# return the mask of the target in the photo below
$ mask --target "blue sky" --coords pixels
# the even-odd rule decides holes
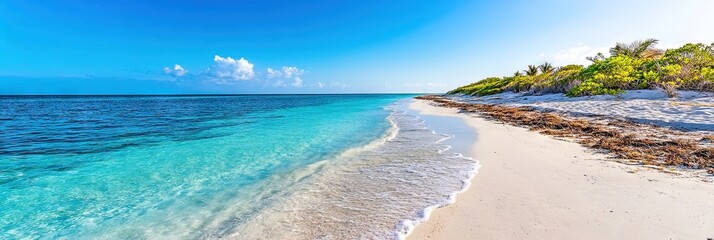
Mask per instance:
[[[714,42],[714,31],[710,31],[714,18],[708,9],[714,9],[714,2],[704,0],[662,1],[461,1],[153,1],[35,1],[7,0],[0,2],[0,94],[243,93],[343,93],[366,92],[441,92],[485,77],[509,74],[527,65],[549,61],[556,64],[585,63],[584,57],[605,51],[617,41],[630,41],[651,37],[661,39],[660,47],[674,47],[687,42]]]

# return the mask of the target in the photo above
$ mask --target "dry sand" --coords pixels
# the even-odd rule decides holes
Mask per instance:
[[[530,95],[510,92],[479,97],[462,95],[449,97],[458,101],[465,102],[500,104],[511,106],[528,106],[546,110],[552,110],[565,112],[573,114],[598,115],[625,118],[639,122],[688,130],[697,130],[714,131],[714,94],[705,92],[679,91],[680,98],[669,98],[660,90],[632,90],[616,96],[608,95],[603,95],[579,97],[568,97],[563,94]]]
[[[422,100],[415,100],[410,107],[422,114],[460,117],[473,127],[478,139],[472,148],[471,157],[479,161],[481,166],[469,189],[457,196],[455,203],[433,211],[428,220],[418,225],[409,235],[408,239],[703,239],[714,237],[714,183],[704,182],[700,179],[675,175],[637,166],[632,166],[608,161],[606,156],[594,153],[576,143],[559,140],[519,127],[510,126],[458,113],[457,110],[433,106]]]

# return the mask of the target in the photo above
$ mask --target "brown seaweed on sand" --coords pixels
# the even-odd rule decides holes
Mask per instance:
[[[633,122],[624,119],[603,117],[595,117],[589,118],[572,116],[562,113],[540,111],[529,107],[521,107],[487,104],[456,102],[437,95],[415,97],[418,99],[431,101],[441,106],[455,108],[468,112],[476,113],[483,117],[512,125],[523,126],[547,135],[572,139],[588,147],[605,151],[616,157],[637,161],[644,164],[662,166],[674,166],[695,169],[705,169],[710,173],[714,173],[714,136],[678,131],[667,128]]]

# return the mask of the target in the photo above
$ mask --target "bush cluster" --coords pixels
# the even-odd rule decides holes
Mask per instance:
[[[569,96],[581,96],[611,94],[617,94],[625,90],[650,89],[660,89],[664,91],[671,97],[676,97],[676,90],[690,90],[714,92],[714,44],[690,43],[679,48],[663,50],[654,48],[657,39],[649,39],[642,41],[637,41],[629,44],[619,43],[614,47],[610,49],[610,56],[606,57],[601,53],[595,56],[586,58],[592,62],[589,66],[575,65],[569,65],[558,67],[554,67],[547,62],[539,66],[529,65],[525,71],[518,71],[511,76],[503,77],[492,77],[452,90],[448,94],[466,94],[483,96],[500,93],[505,91],[522,92],[535,94],[554,93],[564,93]]]

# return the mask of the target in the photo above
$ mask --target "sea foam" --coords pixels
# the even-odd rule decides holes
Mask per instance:
[[[453,136],[436,133],[428,128],[419,117],[400,110],[393,110],[387,120],[393,125],[384,136],[364,146],[348,150],[333,159],[327,160],[321,169],[279,195],[284,197],[270,207],[263,209],[249,220],[236,225],[222,237],[248,239],[402,239],[406,237],[416,224],[428,219],[430,212],[434,209],[454,202],[456,194],[466,190],[479,165],[472,159],[451,151],[451,146],[442,143]]]

